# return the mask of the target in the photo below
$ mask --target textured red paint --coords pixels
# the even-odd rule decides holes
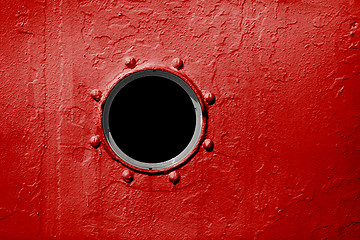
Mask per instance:
[[[94,0],[70,1],[1,1],[0,14],[1,104],[2,117],[0,161],[0,239],[11,239],[201,239],[360,239],[360,141],[359,137],[360,111],[360,45],[360,1],[356,0],[200,1],[98,1]],[[105,92],[108,85],[119,74],[143,68],[147,65],[173,67],[175,58],[183,60],[183,66],[179,71],[189,77],[199,89],[213,93],[217,101],[208,108],[208,125],[205,137],[215,142],[212,153],[202,148],[187,164],[178,169],[181,179],[175,186],[166,175],[148,175],[134,172],[130,184],[123,180],[123,173],[127,168],[111,158],[102,143],[96,150],[89,143],[92,136],[101,135],[99,103],[90,96],[93,88]]]

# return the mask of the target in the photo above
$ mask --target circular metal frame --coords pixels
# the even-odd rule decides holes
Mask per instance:
[[[112,89],[108,95],[103,107],[102,122],[103,131],[107,142],[115,154],[127,165],[141,171],[165,171],[172,167],[175,167],[192,155],[197,147],[200,141],[204,126],[203,115],[203,111],[201,101],[196,93],[188,83],[178,76],[170,72],[158,69],[148,69],[146,70],[138,71],[126,76],[117,83]],[[155,163],[148,163],[139,161],[129,156],[119,148],[114,140],[110,130],[109,121],[109,115],[111,106],[114,99],[121,90],[123,88],[129,83],[140,78],[147,77],[152,77],[161,77],[174,82],[180,86],[189,96],[193,104],[196,117],[196,122],[193,136],[185,149],[178,155],[166,161]]]

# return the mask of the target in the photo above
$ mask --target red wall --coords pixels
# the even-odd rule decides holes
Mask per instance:
[[[360,111],[360,0],[317,0],[209,1],[201,0],[133,1],[99,0],[65,1],[1,1],[0,14],[0,111],[2,115],[0,134],[0,239],[7,239],[228,239],[360,239],[360,144],[359,135]],[[172,60],[179,56],[184,62],[184,68],[178,71],[188,76],[199,88],[216,94],[216,103],[208,107],[208,128],[206,134],[214,143],[213,152],[202,149],[185,165],[178,169],[182,180],[174,186],[165,175],[147,175],[135,172],[132,183],[123,182],[122,174],[126,167],[113,160],[103,144],[95,150],[88,141],[95,134],[101,135],[101,106],[89,96],[93,88],[105,91],[116,76],[130,71],[125,64],[127,57],[133,57],[138,61],[134,71],[150,66],[171,67]]]

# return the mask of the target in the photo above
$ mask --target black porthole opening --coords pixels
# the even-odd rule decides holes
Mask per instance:
[[[202,114],[200,102],[192,88],[182,79],[176,75],[162,70],[144,70],[132,74],[119,81],[111,91],[105,102],[103,113],[103,127],[106,138],[114,153],[127,163],[137,168],[149,170],[156,170],[168,168],[183,160],[196,146],[200,137],[202,125]]]
[[[196,119],[194,108],[191,100],[187,94],[177,83],[158,76],[148,76],[139,78],[129,83],[121,89],[114,99],[110,108],[109,119],[110,130],[114,140],[118,147],[127,155],[139,161],[149,163],[154,163],[163,162],[177,156],[189,144],[194,132]]]

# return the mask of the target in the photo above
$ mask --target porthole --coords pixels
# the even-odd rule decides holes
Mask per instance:
[[[186,81],[174,74],[163,70],[156,70],[151,69],[136,72],[129,75],[119,81],[110,92],[104,104],[102,121],[105,137],[112,151],[123,161],[127,164],[138,169],[149,170],[160,170],[167,169],[180,163],[190,155],[197,146],[200,139],[203,126],[203,118],[201,104],[195,92]]]

